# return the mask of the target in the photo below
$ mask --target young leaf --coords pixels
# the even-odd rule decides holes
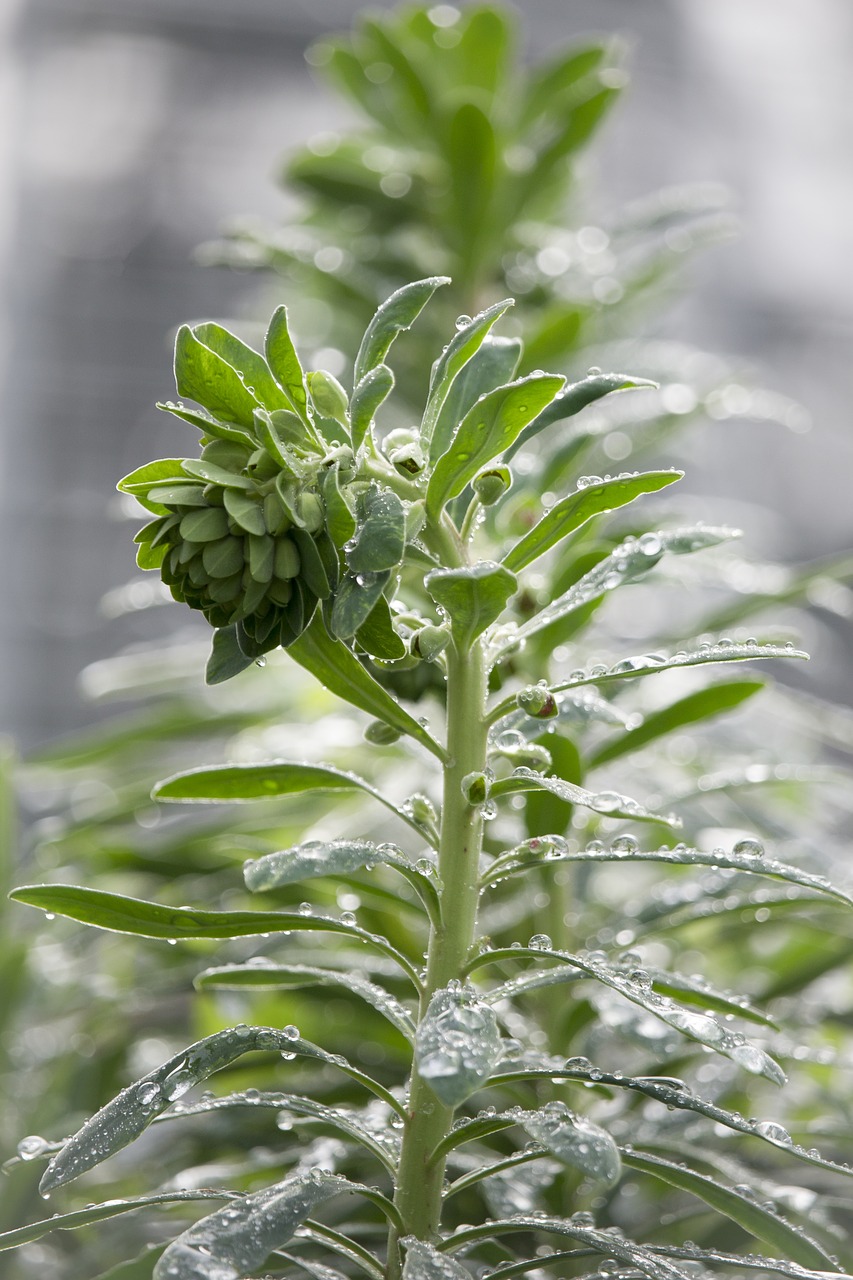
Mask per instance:
[[[684,473],[676,470],[646,472],[635,476],[619,477],[577,490],[552,506],[537,524],[512,547],[503,558],[502,564],[516,573],[526,567],[596,515],[608,513],[632,502],[641,495],[658,491],[683,477]]]
[[[406,712],[394,699],[368,672],[346,645],[330,636],[323,625],[318,614],[288,651],[291,657],[308,670],[333,693],[364,711],[414,738],[440,759],[444,759],[445,752],[421,724]],[[368,787],[359,780],[358,786]]]
[[[221,326],[214,323],[204,323],[193,327],[193,334],[237,371],[250,394],[267,410],[288,409],[291,403],[276,382],[264,357]]]
[[[607,742],[591,755],[588,764],[592,769],[637,750],[651,742],[684,727],[735,709],[765,687],[764,681],[730,681],[717,684],[690,694],[661,710],[646,716],[642,724]]]
[[[181,403],[167,401],[157,402],[155,407],[162,411],[167,412],[187,422],[201,430],[205,436],[228,441],[240,445],[250,452],[257,446],[250,433],[239,428],[222,422],[203,409],[194,409]]]
[[[818,1244],[799,1229],[791,1226],[776,1212],[733,1188],[728,1187],[705,1175],[655,1155],[633,1150],[623,1152],[624,1163],[629,1167],[663,1181],[697,1197],[716,1211],[735,1222],[749,1234],[771,1246],[792,1261],[806,1267],[831,1268],[835,1262]]]
[[[441,1253],[431,1244],[412,1237],[405,1237],[399,1242],[406,1248],[406,1256],[403,1264],[402,1275],[403,1280],[472,1280],[471,1273],[461,1264]]]
[[[447,392],[431,434],[429,454],[433,462],[445,453],[460,422],[480,397],[512,381],[516,375],[522,352],[522,344],[519,339],[502,337],[488,334],[476,352],[454,378]]]
[[[158,486],[180,484],[193,485],[194,481],[186,473],[184,469],[185,459],[169,458],[156,460],[138,468],[121,479],[116,486],[119,491],[131,494],[136,497],[147,494],[150,489]]]
[[[264,348],[267,363],[275,380],[300,418],[307,422],[307,393],[303,371],[289,331],[287,311],[286,306],[279,306],[273,314],[265,337]]]
[[[354,383],[356,387],[368,372],[384,361],[385,356],[399,333],[409,329],[437,288],[451,282],[448,276],[434,276],[408,284],[397,290],[381,304],[365,331],[356,359],[354,369]]]
[[[280,1183],[252,1194],[199,1221],[169,1244],[154,1268],[152,1280],[237,1280],[261,1266],[273,1251],[287,1243],[315,1206],[344,1191],[356,1188],[344,1178],[314,1168],[310,1172],[291,1177]]]
[[[435,1095],[447,1106],[457,1106],[480,1087],[489,1076],[501,1053],[501,1040],[496,1017],[490,1007],[478,998],[474,992],[446,987],[435,992],[418,1027],[415,1045],[415,1057],[420,1075],[426,1080]]]
[[[342,876],[366,866],[371,868],[379,863],[397,864],[401,862],[411,866],[398,849],[389,844],[378,845],[368,840],[344,839],[326,842],[313,841],[285,850],[277,851],[246,862],[243,869],[245,885],[253,892],[266,892],[286,884],[297,883],[305,879],[321,876]]]
[[[454,569],[437,569],[426,575],[424,585],[435,602],[444,609],[450,618],[453,637],[459,652],[466,652],[475,640],[500,616],[517,587],[516,575],[494,562],[482,561],[476,564]]]
[[[544,1146],[564,1163],[578,1169],[594,1181],[612,1187],[621,1177],[621,1164],[619,1148],[608,1132],[585,1117],[574,1113],[563,1102],[549,1102],[536,1111],[523,1113],[517,1121],[529,1136]]]
[[[512,299],[506,299],[489,307],[463,324],[433,367],[428,398],[420,429],[421,442],[432,460],[440,455],[433,449],[433,438],[437,422],[456,378],[482,347],[493,325],[514,303]],[[482,390],[491,390],[495,384]]]
[[[357,451],[361,447],[371,428],[375,413],[389,395],[394,386],[394,374],[386,364],[378,364],[367,371],[354,388],[350,402],[350,417],[353,449]]]
[[[406,646],[398,632],[394,628],[390,609],[384,595],[380,595],[363,624],[359,627],[355,635],[357,645],[372,657],[387,661],[395,661],[405,656],[407,652]]]
[[[236,627],[233,625],[214,631],[211,654],[206,665],[205,678],[207,685],[213,685],[222,683],[234,677],[252,665],[253,660],[244,655],[237,640]]]
[[[508,448],[527,424],[552,400],[564,383],[560,376],[531,374],[481,397],[463,419],[445,454],[438,460],[428,486],[426,499],[428,512],[435,517],[447,501],[461,492],[483,466]]]
[[[323,483],[323,495],[327,529],[336,547],[341,550],[353,535],[356,527],[355,519],[342,490],[340,482],[340,466],[336,463],[326,471]]]
[[[612,393],[641,389],[654,389],[658,385],[650,380],[625,374],[614,373],[610,374],[592,374],[574,384],[570,384],[560,391],[519,436],[507,453],[508,460],[532,438],[547,426],[575,415],[590,404]]]
[[[214,416],[252,430],[254,412],[260,403],[248,389],[237,372],[229,363],[199,340],[186,324],[179,329],[176,340],[174,372],[178,393],[199,403]]]

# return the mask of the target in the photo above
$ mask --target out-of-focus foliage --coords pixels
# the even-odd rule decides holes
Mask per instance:
[[[305,195],[305,220],[279,230],[247,224],[207,255],[283,271],[300,346],[343,383],[350,431],[357,417],[339,352],[353,354],[379,300],[416,276],[452,276],[392,353],[396,392],[376,414],[376,459],[415,486],[445,451],[466,408],[484,391],[543,366],[566,375],[570,386],[504,454],[513,488],[497,473],[448,505],[481,554],[521,574],[492,673],[494,804],[480,922],[484,953],[472,976],[494,999],[510,1038],[494,1088],[466,1103],[446,1221],[471,1272],[511,1264],[511,1242],[544,1274],[603,1274],[601,1241],[582,1234],[615,1227],[655,1251],[652,1275],[695,1262],[685,1240],[719,1253],[772,1252],[831,1270],[795,1233],[800,1228],[851,1268],[849,1198],[839,1166],[849,1151],[850,910],[817,879],[842,861],[850,791],[837,761],[853,747],[853,725],[842,711],[754,678],[753,658],[785,654],[801,622],[789,605],[845,608],[850,559],[794,568],[757,564],[739,552],[731,530],[695,526],[667,488],[702,421],[750,415],[798,428],[803,412],[779,396],[745,386],[722,360],[659,341],[632,342],[686,251],[727,234],[731,222],[711,189],[664,193],[599,224],[578,181],[578,160],[624,82],[612,45],[576,47],[544,68],[520,69],[511,26],[492,7],[435,7],[373,17],[311,56],[364,115],[358,134],[317,138],[288,164],[288,181]],[[400,1002],[413,1014],[408,981],[391,958],[343,932],[215,941],[190,929],[171,946],[34,920],[11,907],[3,951],[7,1176],[3,1229],[45,1216],[35,1188],[44,1157],[103,1102],[195,1041],[238,1024],[301,1030],[293,1047],[251,1041],[264,1057],[220,1062],[211,1096],[190,1092],[77,1191],[55,1191],[47,1211],[67,1213],[93,1199],[162,1195],[164,1205],[41,1238],[3,1259],[10,1276],[149,1278],[160,1243],[186,1226],[178,1196],[214,1186],[243,1194],[319,1167],[389,1190],[364,1132],[388,1155],[399,1131],[393,1108],[329,1062],[297,1053],[306,1040],[345,1057],[383,1090],[398,1089],[411,1059]],[[204,688],[205,645],[182,640],[121,655],[83,674],[90,695],[138,702],[142,709],[25,764],[20,786],[36,811],[37,876],[170,906],[227,912],[258,909],[240,883],[240,864],[305,840],[399,842],[429,881],[430,809],[440,800],[422,754],[384,741],[362,711],[351,712],[278,651],[224,687]],[[402,822],[351,789],[320,802],[311,791],[247,806],[182,813],[148,799],[154,778],[216,759],[251,764],[282,757],[355,769],[399,808]],[[274,888],[260,908],[355,918],[417,967],[427,939],[422,899],[379,859],[374,867]],[[444,624],[422,582],[432,564],[406,561],[397,626],[406,658],[363,657],[378,682],[439,726],[444,687],[441,665],[421,654]],[[566,1105],[611,1134],[622,1150],[623,1181],[608,1187],[524,1148],[547,1140],[521,1117],[550,1102],[550,1128],[567,1137]],[[483,339],[421,434],[410,428],[455,317]],[[353,1221],[349,1196],[317,1211],[323,1222],[265,1265],[277,1275],[319,1267],[329,1228]],[[371,1208],[334,1267],[354,1276],[382,1217]],[[746,1034],[754,1067],[769,1052],[791,1077],[783,1092],[744,1076]],[[677,816],[681,829],[616,819],[625,796],[638,796],[646,813]],[[508,1238],[479,1226],[484,1217],[528,1216],[523,1235]],[[554,700],[541,720],[516,705],[519,688],[533,707],[540,679]],[[593,1250],[551,1272],[539,1249]],[[542,1221],[580,1212],[569,1241]],[[477,1181],[485,1160],[510,1160],[508,1170]],[[410,1249],[412,1277],[438,1264]],[[641,1266],[611,1237],[621,1270]],[[311,1186],[317,1200],[339,1188],[322,1177]],[[586,809],[572,787],[606,800]],[[682,1020],[662,1017],[657,1000],[670,1001]],[[571,972],[553,950],[584,960]],[[570,784],[547,786],[524,769]]]

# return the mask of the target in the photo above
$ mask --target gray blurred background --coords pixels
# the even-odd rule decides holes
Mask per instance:
[[[28,748],[93,717],[81,701],[76,680],[80,668],[143,635],[137,618],[106,619],[98,607],[102,594],[133,576],[133,548],[112,496],[116,478],[150,458],[172,451],[172,425],[152,404],[170,394],[170,333],[184,319],[241,314],[259,287],[256,277],[197,266],[191,253],[234,214],[280,217],[289,207],[273,181],[282,153],[317,130],[344,124],[341,105],[313,81],[302,61],[305,44],[325,31],[346,26],[363,5],[346,0],[0,0],[0,566],[0,724]],[[760,380],[805,403],[815,422],[810,436],[791,434],[771,425],[726,425],[724,441],[706,433],[687,481],[694,491],[772,503],[779,513],[747,543],[756,553],[796,560],[850,546],[851,537],[853,277],[853,5],[848,0],[525,0],[521,8],[533,56],[589,32],[622,32],[630,42],[632,86],[595,152],[602,209],[679,181],[715,179],[733,187],[743,223],[742,237],[693,264],[689,298],[667,317],[660,332],[734,355],[758,368]],[[842,617],[818,642],[823,687],[852,702],[853,684],[845,658],[852,632]]]

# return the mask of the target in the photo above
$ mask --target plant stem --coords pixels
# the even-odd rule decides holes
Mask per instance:
[[[482,842],[483,819],[479,809],[471,806],[463,795],[461,783],[466,774],[485,768],[487,731],[485,723],[486,672],[484,652],[478,640],[470,651],[461,652],[452,645],[447,654],[447,748],[449,760],[445,767],[438,868],[440,877],[441,923],[431,931],[427,959],[427,971],[420,1012],[422,1018],[434,992],[463,977],[465,963],[475,936],[478,899],[478,871]],[[430,1162],[429,1155],[450,1131],[454,1110],[440,1103],[413,1066],[395,1202],[408,1234],[428,1240],[437,1236],[440,1219],[445,1159]],[[401,1274],[396,1232],[390,1233],[387,1275],[393,1280]]]

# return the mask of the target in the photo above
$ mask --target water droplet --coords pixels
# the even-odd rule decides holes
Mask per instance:
[[[284,1026],[282,1033],[286,1039],[293,1041],[300,1038],[299,1028],[292,1024]]]
[[[160,1093],[160,1089],[159,1085],[152,1081],[146,1081],[139,1085],[136,1091],[136,1100],[144,1107],[150,1106],[157,1098]]]
[[[632,854],[639,852],[639,843],[633,835],[627,833],[614,838],[611,844],[611,848],[616,851]]]
[[[356,915],[351,911],[345,911],[341,913],[340,920],[341,923],[346,925],[351,926],[356,924]]]
[[[604,483],[602,477],[597,475],[584,475],[579,477],[576,482],[576,488],[580,490],[596,485]]]
[[[762,858],[765,854],[765,850],[763,844],[755,838],[746,838],[735,843],[732,850],[734,855],[742,857],[753,858]]]
[[[472,317],[465,314],[461,314],[456,319],[455,324],[456,330],[462,330],[471,323]]]
[[[785,1145],[790,1145],[792,1141],[791,1137],[787,1130],[779,1124],[771,1121],[758,1121],[755,1126],[755,1131],[758,1135],[775,1142]]]
[[[552,950],[553,946],[550,936],[543,933],[532,935],[527,944],[529,948],[536,950]]]
[[[29,1135],[21,1140],[17,1145],[17,1153],[20,1159],[24,1161],[29,1161],[35,1159],[49,1150],[50,1144],[47,1140],[38,1135]]]

